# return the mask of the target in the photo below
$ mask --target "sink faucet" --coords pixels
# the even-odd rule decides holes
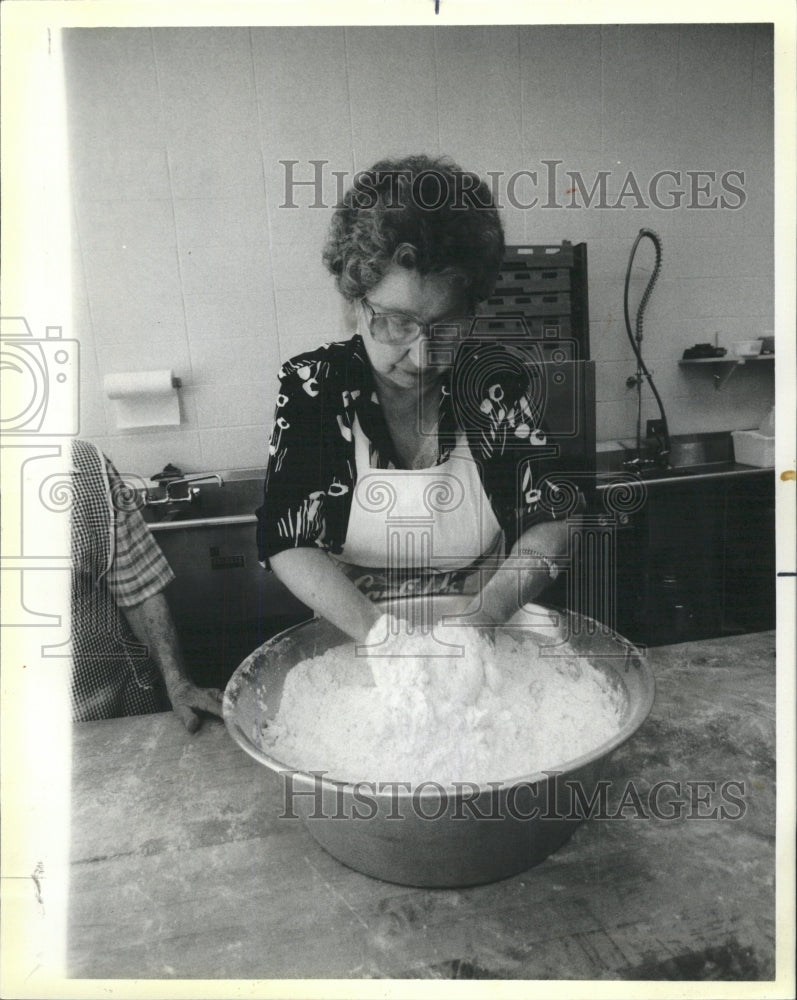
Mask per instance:
[[[657,446],[656,463],[665,468],[670,467],[670,451],[669,442],[664,434],[654,434]]]
[[[161,498],[151,498],[149,491],[145,492],[144,501],[147,506],[154,506],[178,503],[191,503],[200,492],[199,487],[191,484],[215,480],[220,488],[225,484],[220,474],[200,474],[195,476],[188,476],[170,480],[164,483],[165,495]],[[176,487],[187,487],[185,496],[175,496],[171,493]]]
[[[630,447],[620,440],[616,440],[626,456],[622,463],[623,467],[634,470],[651,468],[655,466],[668,467],[668,457],[669,453],[662,439],[657,434],[656,441],[658,448],[655,455]]]
[[[177,483],[191,483],[216,480],[220,488],[224,485],[224,481],[219,473],[214,473],[212,474],[201,474],[194,476],[188,476],[184,477],[180,480],[174,481],[168,485],[174,485]]]

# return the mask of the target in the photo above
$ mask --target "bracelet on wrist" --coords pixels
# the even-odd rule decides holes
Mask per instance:
[[[520,553],[525,556],[530,556],[537,559],[547,568],[548,574],[552,581],[556,580],[559,574],[559,569],[553,558],[536,550],[523,548]]]

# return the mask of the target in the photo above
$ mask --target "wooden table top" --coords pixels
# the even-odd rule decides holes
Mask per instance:
[[[611,812],[618,811],[628,780],[633,779],[647,819],[632,800],[623,811],[625,819],[586,821],[563,848],[530,871],[494,884],[465,889],[416,889],[382,882],[346,868],[318,846],[298,820],[281,819],[281,780],[241,752],[219,722],[207,721],[197,735],[188,735],[171,712],[74,726],[72,828],[67,950],[69,977],[253,979],[312,978],[673,979],[770,979],[774,975],[775,791],[775,633],[762,633],[656,648],[647,653],[658,684],[656,702],[647,723],[610,760],[604,776],[612,781]],[[676,782],[660,800],[663,813],[675,797],[685,803],[678,818],[651,816],[647,794],[658,781]],[[700,818],[722,804],[734,818]],[[716,782],[714,793],[686,782]],[[704,801],[689,809],[694,789]]]

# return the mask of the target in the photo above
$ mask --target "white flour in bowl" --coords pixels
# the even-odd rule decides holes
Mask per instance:
[[[287,675],[277,716],[259,736],[263,750],[294,769],[324,771],[329,778],[348,781],[436,781],[442,784],[496,781],[560,768],[564,763],[596,748],[620,729],[626,705],[625,693],[611,686],[605,675],[567,647],[558,646],[541,656],[535,640],[520,641],[498,630],[494,644],[471,628],[450,625],[435,633],[462,652],[453,656],[427,655],[440,649],[421,634],[399,634],[376,649],[391,656],[356,656],[353,644],[342,645],[295,665]],[[374,646],[372,635],[386,635],[384,618],[373,629],[365,645]]]

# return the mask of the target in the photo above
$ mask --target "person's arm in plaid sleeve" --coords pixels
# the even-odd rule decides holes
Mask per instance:
[[[189,732],[195,732],[201,725],[200,712],[207,712],[221,717],[222,692],[214,688],[201,688],[194,684],[186,672],[178,637],[168,605],[163,593],[148,596],[141,604],[120,608],[138,641],[148,646],[150,656],[162,674],[173,710]]]
[[[221,716],[222,693],[219,689],[197,687],[190,678],[186,669],[176,629],[163,590],[175,576],[138,510],[116,512],[114,560],[107,576],[108,587],[138,641],[148,647],[150,657],[161,672],[173,710],[189,732],[195,732],[201,725],[200,711]],[[109,462],[109,475],[112,482],[116,474]]]

